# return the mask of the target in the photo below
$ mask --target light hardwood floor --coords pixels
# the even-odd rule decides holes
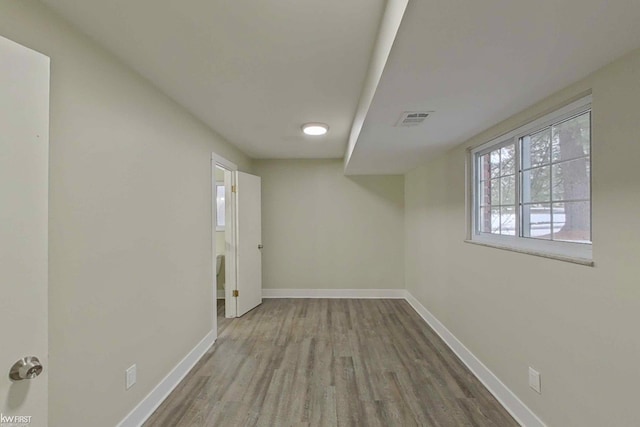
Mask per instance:
[[[250,426],[517,426],[514,420],[404,300],[266,299],[262,305],[238,319],[219,319],[219,336],[217,342],[147,422],[144,427]]]

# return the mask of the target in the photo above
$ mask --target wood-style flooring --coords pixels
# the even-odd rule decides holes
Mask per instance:
[[[256,426],[518,426],[515,421],[404,300],[312,299],[266,299],[262,305],[238,319],[225,319],[219,316],[219,336],[216,343],[143,426],[147,427]]]

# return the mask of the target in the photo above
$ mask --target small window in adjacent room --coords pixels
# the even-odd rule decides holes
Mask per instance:
[[[216,208],[217,206],[216,215],[216,231],[225,231],[225,187],[224,182],[216,182]]]
[[[572,259],[578,261],[591,261],[591,95],[472,150],[471,157],[473,184],[472,190],[473,208],[471,214],[472,242],[479,243],[543,255]]]

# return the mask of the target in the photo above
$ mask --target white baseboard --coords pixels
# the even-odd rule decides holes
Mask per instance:
[[[217,289],[217,299],[225,299],[225,290],[223,289]]]
[[[211,330],[174,368],[116,427],[140,427],[153,413],[202,357],[214,343],[216,338],[216,331]]]
[[[406,294],[405,289],[263,289],[262,294],[263,298],[321,298],[344,299],[404,299]]]
[[[458,357],[521,426],[530,427],[546,427],[544,423],[494,374],[425,307],[412,295],[406,290],[406,301],[414,308],[414,309],[441,338]]]

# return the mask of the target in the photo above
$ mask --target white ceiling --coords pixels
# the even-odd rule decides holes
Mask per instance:
[[[435,155],[464,141],[640,46],[640,0],[533,0],[529,1],[499,0],[410,0],[373,100],[346,168],[347,174],[379,174],[404,173]],[[418,127],[410,128],[393,127],[402,111],[436,110],[434,114]]]
[[[256,158],[338,158],[343,157],[386,0],[179,0],[42,0],[82,31],[107,48],[216,131],[249,155]],[[304,122],[328,122],[330,129],[328,136],[317,138],[304,136],[299,129]]]
[[[346,169],[347,174],[388,174],[405,172],[594,71],[640,45],[640,0],[410,0],[391,46],[405,0],[135,0],[42,0],[123,60],[231,142],[254,158],[342,158],[352,131]],[[393,127],[402,111],[436,110],[422,125],[414,128]],[[302,122],[323,121],[331,126],[330,133],[323,138],[304,137],[300,131]],[[386,2],[395,16],[382,21]],[[373,57],[374,45],[382,22],[382,31]]]

